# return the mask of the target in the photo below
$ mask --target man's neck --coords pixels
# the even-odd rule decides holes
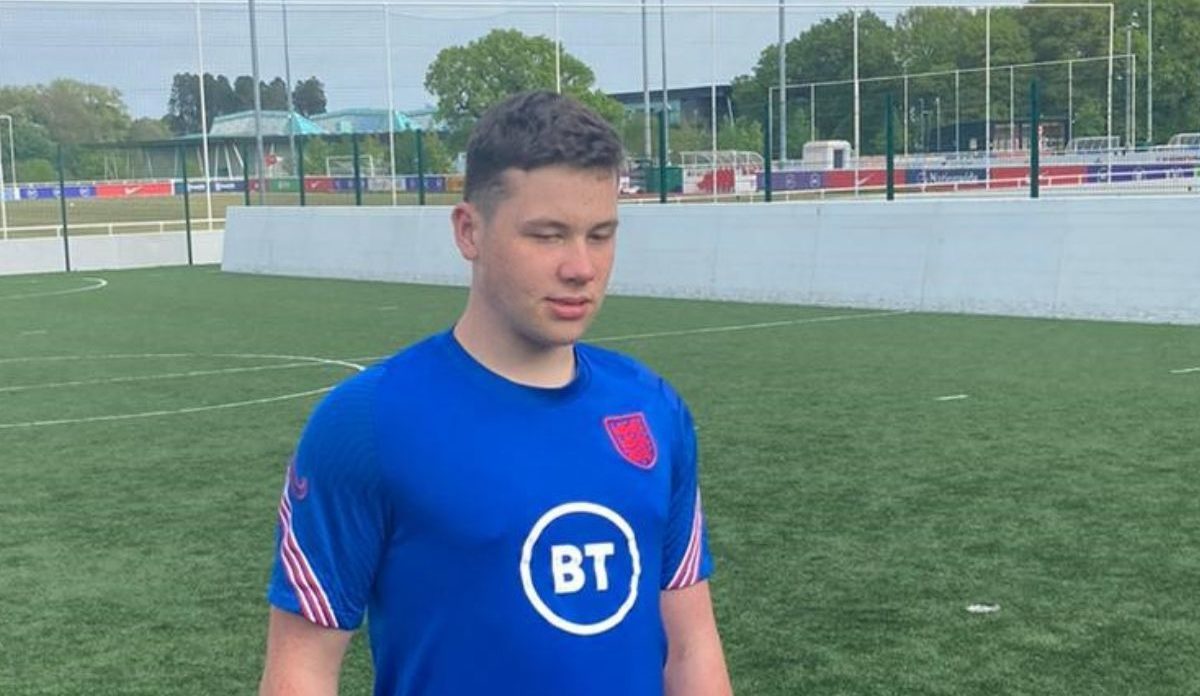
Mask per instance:
[[[468,309],[454,327],[453,335],[467,353],[489,370],[515,383],[540,388],[557,388],[569,384],[575,376],[575,358],[573,345],[542,346],[534,344],[514,333],[493,328],[479,316]]]

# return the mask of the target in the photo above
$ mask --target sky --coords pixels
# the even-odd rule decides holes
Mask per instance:
[[[610,93],[642,90],[641,9],[637,0],[604,3],[584,0],[559,0],[557,14],[553,3],[541,2],[466,5],[452,2],[394,3],[385,8],[383,2],[287,0],[287,52],[284,34],[284,6],[280,0],[256,0],[260,74],[265,82],[290,70],[293,83],[314,75],[325,83],[329,110],[358,107],[394,108],[404,111],[423,108],[434,101],[423,87],[425,71],[442,48],[462,44],[502,27],[561,39],[564,50],[581,59],[595,71],[598,87]],[[37,84],[63,77],[119,88],[133,117],[159,117],[166,113],[172,76],[178,72],[207,72],[234,76],[252,73],[247,0],[141,2],[26,0],[0,2],[0,85]],[[662,88],[662,31],[665,27],[667,83],[673,88],[723,83],[752,70],[764,46],[778,41],[778,4],[759,0],[712,4],[665,2],[665,23],[659,21],[659,1],[649,0],[647,47],[650,89]],[[842,0],[823,0],[822,6],[786,0],[785,23],[788,37],[857,3],[890,21],[905,7],[894,0],[863,4]],[[950,0],[932,0],[937,4],[964,4]],[[390,42],[391,70],[386,59]]]

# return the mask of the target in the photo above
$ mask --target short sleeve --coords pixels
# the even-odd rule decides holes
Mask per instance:
[[[388,534],[388,512],[374,432],[375,393],[382,368],[372,368],[341,384],[319,404],[310,418],[289,466],[280,500],[274,564],[267,599],[279,609],[304,616],[308,621],[324,627],[353,630],[361,624]]]
[[[698,483],[697,464],[697,443],[692,417],[685,404],[679,402],[677,446],[673,448],[671,494],[667,532],[664,536],[662,590],[673,590],[685,588],[708,578],[714,570],[714,563],[709,550],[705,520]]]

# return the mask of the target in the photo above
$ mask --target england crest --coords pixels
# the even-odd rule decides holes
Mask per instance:
[[[650,469],[655,465],[657,458],[657,447],[643,412],[631,414],[605,417],[604,424],[607,432],[617,452],[629,463],[643,469]]]

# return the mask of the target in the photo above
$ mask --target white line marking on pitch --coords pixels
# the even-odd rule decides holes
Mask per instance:
[[[98,290],[107,286],[108,282],[102,278],[86,277],[81,277],[80,279],[94,283],[93,285],[65,290],[37,293],[29,293],[16,295],[0,296],[0,300],[11,300],[62,295]]]
[[[160,354],[119,354],[97,355],[52,356],[42,357],[37,356],[6,358],[0,359],[0,364],[19,362],[46,362],[92,360],[136,359],[151,358],[172,358],[197,357],[197,354],[179,353],[164,353]]]
[[[675,331],[603,337],[585,340],[584,343],[592,343],[609,342],[647,338],[679,336],[698,334],[728,332],[802,324],[846,320],[862,318],[890,316],[909,313],[905,311],[890,311],[878,313],[861,313],[818,317],[752,324],[708,327]],[[389,358],[390,355],[348,358],[347,360],[358,363],[365,362],[375,362]]]
[[[968,399],[970,395],[964,394],[957,394],[955,395],[949,395],[935,398],[935,401],[943,402],[961,400]]]
[[[308,362],[299,362],[274,365],[266,365],[236,368],[227,368],[171,373],[129,376],[89,380],[80,380],[63,382],[5,386],[0,386],[0,393],[27,391],[38,389],[45,389],[134,382],[216,375],[287,369],[301,367],[322,367],[322,363]]]
[[[346,361],[357,363],[377,362],[392,357],[392,355],[386,355],[382,356],[373,356],[361,357],[347,358]]]
[[[278,396],[229,403],[165,410],[64,419],[36,421],[17,423],[0,423],[0,429],[28,428],[46,426],[136,419],[170,415],[188,414],[276,402],[324,393],[332,390],[336,385]],[[264,354],[147,354],[143,355],[97,356],[60,356],[47,358],[43,360],[98,359],[174,357],[215,357],[261,359],[273,359],[307,361],[320,364],[345,366],[356,371],[365,370],[364,366],[341,360],[304,356]],[[33,361],[39,358],[17,358],[2,360],[0,362]]]
[[[787,326],[815,323],[893,316],[908,313],[908,311],[898,310],[885,312],[844,314],[813,317],[751,324],[720,326],[671,331],[625,335],[596,338],[589,341],[595,343],[622,341],[640,339],[742,331],[746,330]]]
[[[27,336],[44,335],[49,332],[46,330],[30,330],[26,331],[19,332],[19,336]]]
[[[1192,368],[1187,368],[1172,370],[1169,372],[1172,374],[1185,374],[1189,373],[1200,372],[1200,367],[1190,367]]]
[[[377,308],[378,311],[394,311],[400,308],[397,306],[382,306]]]

